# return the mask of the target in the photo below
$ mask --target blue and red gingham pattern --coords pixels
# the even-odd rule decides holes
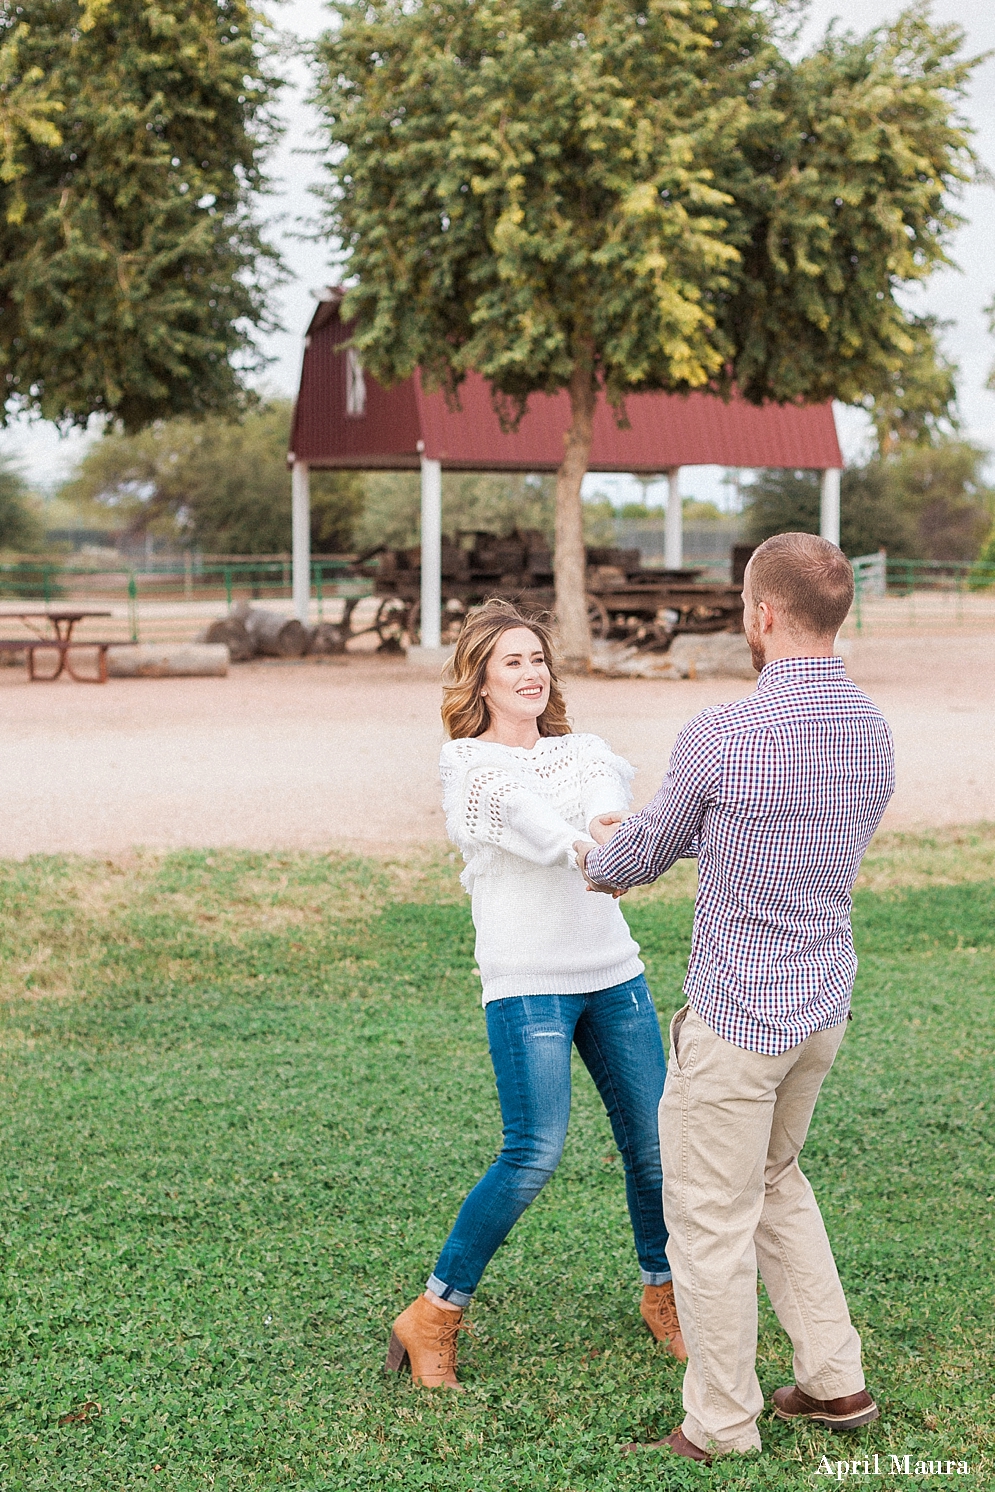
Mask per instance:
[[[698,856],[699,872],[691,955],[684,991],[690,1004],[714,1031],[740,1048],[776,1056],[817,1031],[835,1026],[847,1018],[857,964],[850,921],[851,891],[862,857],[894,790],[893,743],[884,716],[847,676],[840,658],[783,658],[764,667],[753,696],[704,711],[687,725],[676,741],[663,787],[648,807],[626,820],[607,845],[587,856],[588,878],[624,889],[654,880],[682,857]]]

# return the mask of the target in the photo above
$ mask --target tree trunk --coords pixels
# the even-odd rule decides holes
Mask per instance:
[[[561,656],[561,669],[567,673],[586,673],[590,666],[591,642],[586,599],[586,571],[581,498],[581,484],[589,466],[597,392],[590,361],[578,359],[570,384],[571,424],[564,436],[564,457],[556,478],[555,555],[554,559],[555,605]]]

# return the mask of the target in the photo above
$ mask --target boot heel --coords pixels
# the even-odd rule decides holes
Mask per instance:
[[[408,1352],[396,1334],[392,1330],[385,1365],[385,1371],[398,1372],[405,1367],[410,1367]]]

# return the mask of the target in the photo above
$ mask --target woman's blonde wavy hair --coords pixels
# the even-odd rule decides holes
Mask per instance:
[[[524,626],[539,639],[550,675],[550,692],[546,708],[536,721],[541,738],[571,734],[564,700],[556,679],[550,630],[545,620],[525,615],[511,602],[492,598],[468,617],[460,631],[453,656],[446,668],[443,680],[442,720],[451,740],[478,737],[490,726],[490,713],[482,693],[487,663],[500,636],[508,630]]]

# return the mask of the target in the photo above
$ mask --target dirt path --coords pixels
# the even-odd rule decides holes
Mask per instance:
[[[0,855],[10,858],[50,852],[116,853],[136,845],[157,848],[228,845],[262,849],[347,847],[375,852],[445,838],[435,770],[441,735],[438,684],[401,662],[359,656],[341,660],[242,664],[223,680],[112,681],[104,687],[28,684],[21,670],[0,668],[0,743],[4,787]],[[847,667],[885,711],[896,734],[900,786],[885,821],[892,829],[995,820],[995,637],[881,637],[851,642]],[[568,700],[575,727],[601,733],[637,766],[636,803],[655,793],[679,727],[704,706],[746,694],[751,686],[740,681],[615,681],[593,678],[568,681]]]

